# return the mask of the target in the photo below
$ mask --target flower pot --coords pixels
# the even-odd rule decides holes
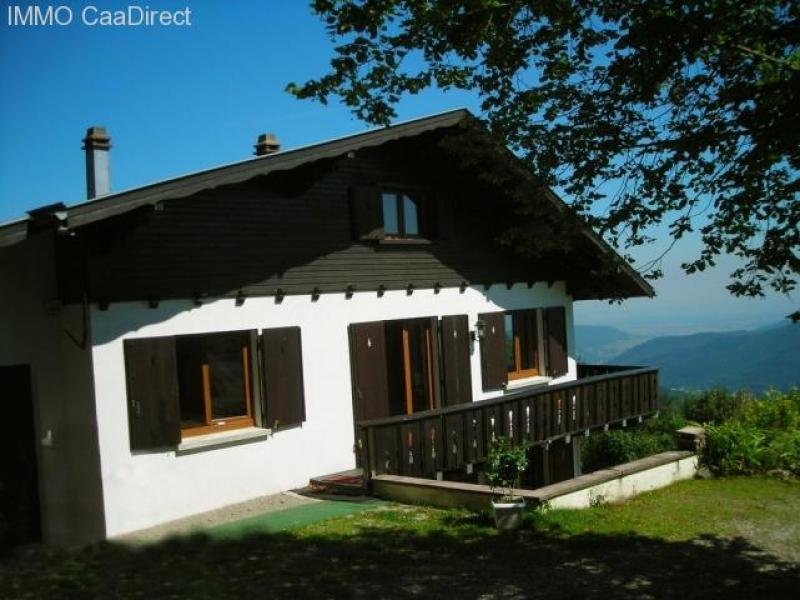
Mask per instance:
[[[511,530],[519,528],[522,524],[525,507],[524,497],[519,499],[505,502],[498,502],[492,501],[492,506],[495,524],[496,528],[500,530]]]

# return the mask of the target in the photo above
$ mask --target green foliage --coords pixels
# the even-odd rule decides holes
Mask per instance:
[[[766,435],[757,428],[733,420],[717,425],[710,424],[706,426],[706,447],[704,453],[704,461],[715,474],[722,475],[753,474],[762,470],[764,465],[763,460],[766,443]]]
[[[397,115],[393,107],[403,98],[429,88],[467,90],[479,96],[484,123],[502,144],[512,149],[544,184],[563,188],[578,212],[615,244],[627,247],[649,244],[655,227],[666,224],[675,241],[698,227],[704,243],[698,257],[682,266],[688,274],[714,266],[718,254],[736,254],[744,265],[732,273],[729,289],[734,295],[763,295],[766,285],[784,293],[794,289],[800,268],[797,190],[800,78],[797,30],[800,16],[797,2],[789,0],[652,2],[587,2],[574,0],[536,3],[524,0],[453,2],[362,0],[313,0],[313,8],[325,22],[335,46],[330,71],[318,79],[286,87],[291,94],[324,102],[336,95],[360,118],[383,125]],[[536,230],[509,232],[514,246],[535,243]],[[652,277],[660,276],[660,256],[639,268]],[[609,199],[600,190],[610,181],[624,182]],[[532,198],[528,211],[542,198]]]
[[[514,444],[504,437],[498,437],[492,445],[486,462],[485,473],[492,487],[498,490],[500,495],[511,495],[511,488],[518,488],[520,484],[520,479],[528,464],[528,446],[524,444]]]
[[[786,393],[771,391],[760,397],[743,397],[730,415],[712,424],[706,425],[706,446],[703,452],[703,461],[715,474],[724,475],[752,474],[780,470],[787,471],[800,475],[800,390],[794,389]]]
[[[759,398],[751,398],[742,404],[737,415],[738,419],[745,423],[762,429],[787,430],[800,430],[800,389],[794,388],[786,393],[782,393],[774,390],[769,391]]]
[[[733,416],[741,406],[748,396],[744,393],[733,394],[721,389],[711,389],[689,397],[685,400],[683,411],[685,415],[689,420],[702,424],[710,423],[721,424]]]
[[[668,436],[672,439],[676,431],[687,424],[687,420],[683,413],[679,410],[668,406],[661,409],[657,417],[646,419],[639,429],[643,432],[658,435],[664,435]]]
[[[672,434],[647,432],[640,428],[628,430],[614,430],[594,434],[589,437],[582,450],[582,464],[584,472],[589,472],[625,463],[654,454],[674,449],[674,437]]]

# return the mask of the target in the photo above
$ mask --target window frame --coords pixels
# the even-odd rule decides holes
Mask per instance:
[[[388,241],[408,240],[419,241],[430,239],[430,233],[427,221],[427,194],[424,190],[391,185],[379,186],[379,191],[383,232],[383,240]],[[384,209],[384,199],[385,195],[394,195],[394,208],[398,229],[398,233],[387,233],[386,228],[386,221]],[[404,200],[405,196],[416,204],[416,234],[407,233]]]
[[[544,371],[542,363],[543,359],[543,329],[541,309],[520,309],[516,310],[504,311],[504,327],[506,315],[512,318],[512,345],[515,370],[507,370],[507,378],[509,382],[543,376]],[[534,352],[536,367],[522,368],[521,336],[517,329],[517,324],[522,316],[533,318],[535,329],[535,344],[530,349]]]
[[[213,400],[212,393],[211,368],[210,364],[200,363],[204,424],[185,426],[180,422],[181,439],[221,432],[252,427],[256,425],[254,382],[254,358],[256,354],[250,330],[235,330],[233,331],[219,331],[175,336],[176,342],[181,338],[204,338],[222,335],[240,334],[243,338],[247,338],[241,349],[242,369],[242,387],[247,414],[213,419]],[[178,387],[178,406],[180,412],[180,405],[184,392]],[[176,351],[176,365],[180,373],[180,358]]]

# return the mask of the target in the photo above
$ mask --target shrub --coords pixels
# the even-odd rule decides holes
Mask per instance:
[[[706,443],[703,455],[704,462],[714,474],[725,476],[729,475],[752,474],[763,469],[766,444],[766,435],[756,427],[732,420],[718,425],[710,424],[706,425]]]
[[[635,430],[613,430],[592,435],[588,439],[582,450],[582,467],[585,472],[589,472],[628,462],[674,448],[673,436],[660,433],[650,433],[641,429]]]
[[[786,393],[782,393],[774,390],[767,391],[762,398],[751,398],[744,402],[740,408],[737,417],[743,422],[764,429],[771,429],[794,430],[800,429],[800,390],[794,389]]]
[[[492,487],[499,490],[499,495],[503,497],[511,497],[511,488],[519,488],[521,475],[527,470],[528,460],[528,446],[524,444],[515,444],[503,437],[499,437],[492,444],[487,460],[485,471],[488,480]]]
[[[742,399],[734,414],[721,424],[706,425],[706,445],[703,455],[703,461],[714,474],[725,475],[750,474],[775,470],[785,470],[800,475],[800,390],[794,389],[786,393],[770,391],[760,398],[750,397]]]
[[[657,417],[647,419],[640,428],[642,432],[668,436],[670,440],[674,439],[675,431],[682,428],[687,424],[687,420],[681,411],[670,407],[661,409]]]
[[[683,410],[687,419],[703,424],[709,423],[722,424],[734,415],[749,396],[744,392],[733,394],[721,389],[712,389],[688,397],[685,401]]]

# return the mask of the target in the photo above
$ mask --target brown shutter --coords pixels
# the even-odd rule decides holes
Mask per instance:
[[[130,443],[131,451],[144,450],[174,446],[180,443],[180,418],[175,341],[173,337],[152,338],[124,340],[124,350],[127,387]]]
[[[435,317],[429,317],[430,326],[431,346],[431,360],[429,368],[431,369],[431,380],[433,384],[433,393],[434,407],[438,408],[442,406],[441,390],[440,349],[439,338],[438,319]]]
[[[464,315],[442,316],[441,342],[444,377],[444,404],[448,406],[453,405],[467,403],[472,401],[470,358],[470,346],[468,326],[468,317]]]
[[[390,415],[389,405],[384,322],[350,324],[350,351],[355,421],[361,421],[386,417]]]
[[[353,239],[368,240],[380,239],[384,236],[383,215],[381,196],[378,188],[370,186],[355,186],[350,189],[350,201]]]
[[[305,420],[301,336],[300,327],[285,327],[265,330],[262,332],[263,346],[262,350],[264,383],[267,421],[266,425],[274,429],[281,429],[300,424]]]
[[[480,342],[483,386],[483,390],[487,391],[501,388],[507,383],[508,379],[505,351],[505,327],[504,320],[505,314],[502,312],[478,314],[478,318],[483,322],[483,337]]]
[[[455,237],[455,227],[454,220],[456,212],[452,195],[441,192],[439,192],[432,196],[435,201],[435,219],[434,230],[430,237],[445,240],[451,239]]]
[[[566,332],[566,324],[565,311],[564,307],[553,307],[544,309],[544,318],[547,367],[548,366],[547,374],[553,377],[557,377],[566,374],[568,370]]]

